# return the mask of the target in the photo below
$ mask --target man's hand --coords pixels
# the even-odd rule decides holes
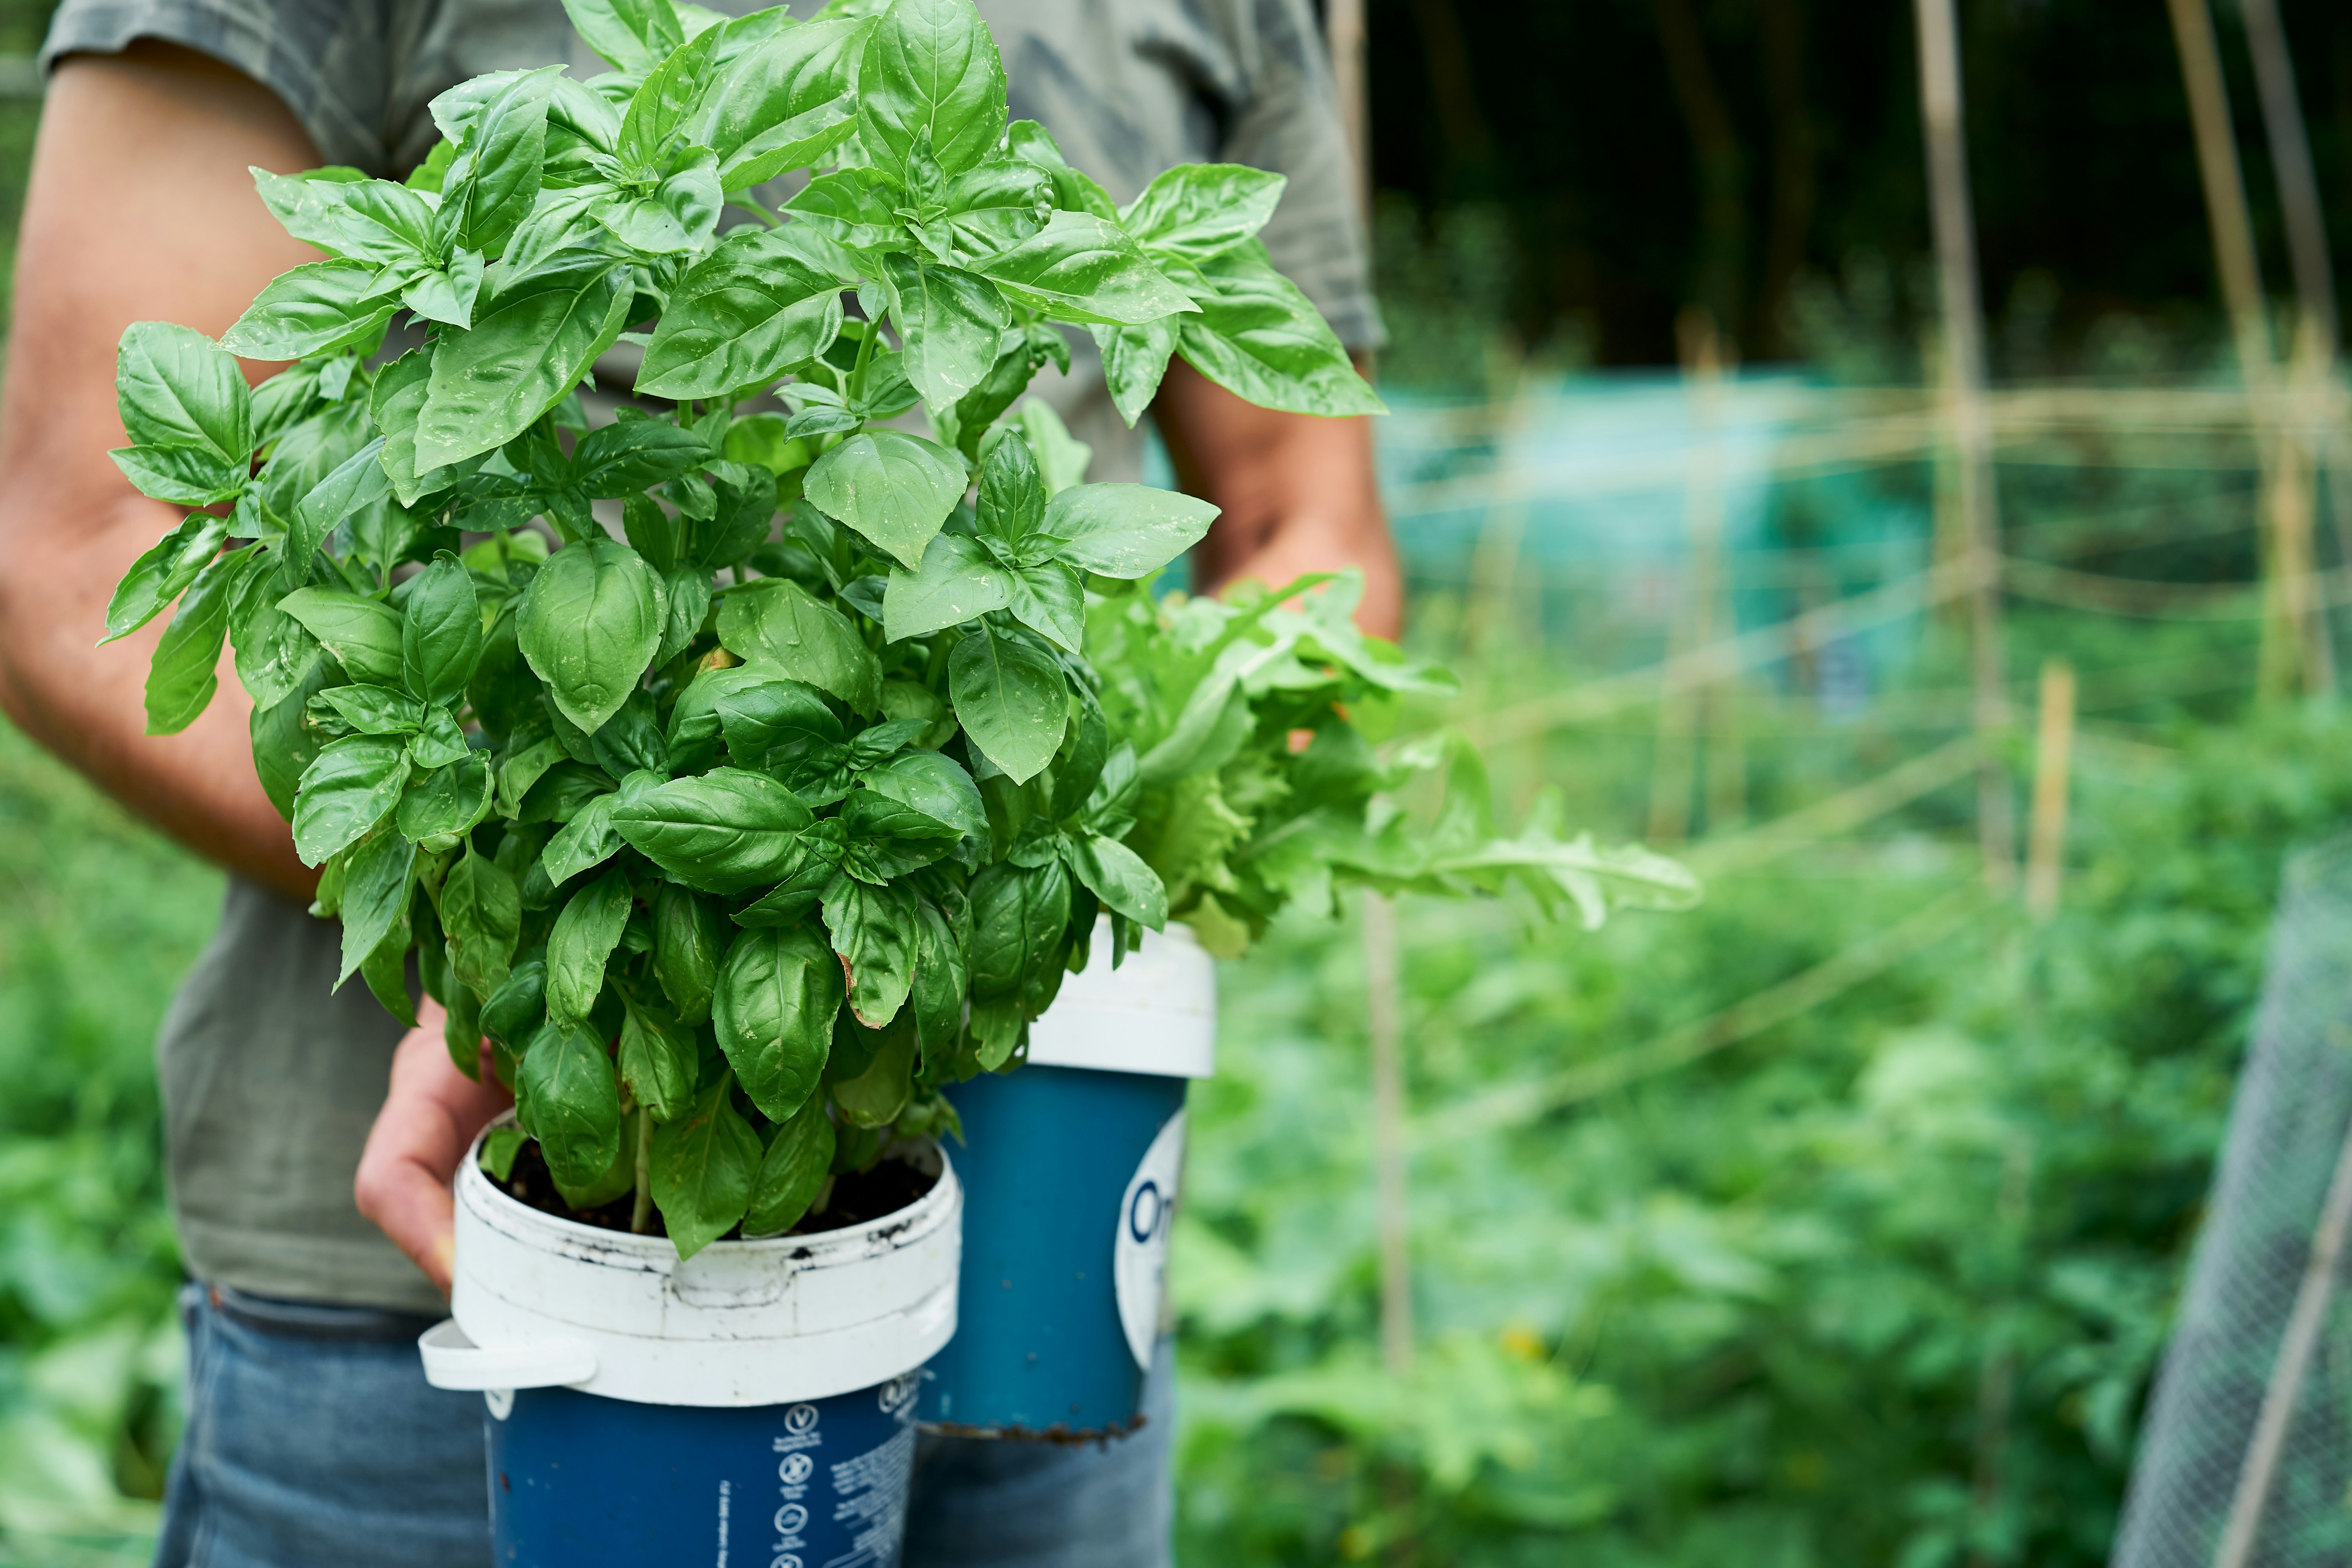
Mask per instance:
[[[186,50],[142,41],[118,57],[71,57],[58,70],[45,104],[24,216],[5,394],[0,394],[0,704],[26,731],[151,821],[209,858],[307,902],[317,879],[293,855],[289,827],[262,792],[250,758],[247,698],[225,660],[220,689],[207,711],[181,735],[145,736],[143,689],[150,657],[168,617],[101,649],[104,608],[122,571],[181,519],[182,510],[137,495],[106,455],[125,443],[113,389],[117,340],[133,320],[165,320],[219,335],[273,276],[318,254],[284,233],[254,191],[248,164],[290,173],[320,162],[304,131],[273,94],[226,67]],[[277,366],[247,366],[256,381]]]
[[[1307,573],[1356,566],[1363,570],[1367,585],[1356,618],[1364,630],[1394,639],[1402,631],[1402,589],[1397,556],[1379,500],[1369,422],[1363,417],[1323,418],[1259,408],[1211,382],[1180,359],[1171,362],[1152,408],[1185,490],[1221,506],[1223,511],[1193,555],[1202,592],[1253,577],[1274,588]]]
[[[462,1075],[452,1061],[443,1037],[444,1011],[427,999],[419,1012],[420,1026],[404,1036],[394,1054],[388,1097],[370,1132],[353,1184],[358,1210],[384,1232],[446,1295],[450,1289],[454,1254],[454,1179],[460,1163],[480,1130],[511,1104],[511,1096],[499,1087],[485,1054],[479,1083]]]

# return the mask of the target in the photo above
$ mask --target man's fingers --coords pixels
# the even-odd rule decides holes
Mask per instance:
[[[453,1177],[473,1139],[509,1101],[494,1079],[479,1084],[456,1070],[443,1039],[441,1009],[428,1005],[420,1014],[420,1026],[404,1038],[394,1055],[388,1096],[370,1133],[354,1182],[354,1199],[362,1214],[379,1226],[441,1290],[449,1290],[454,1259]]]

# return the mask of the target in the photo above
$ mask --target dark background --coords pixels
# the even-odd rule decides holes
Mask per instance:
[[[1928,245],[1911,5],[1772,0],[1367,0],[1375,183],[1392,196],[1385,255],[1394,274],[1414,235],[1429,246],[1466,211],[1475,226],[1445,250],[1457,273],[1495,234],[1507,237],[1507,273],[1465,280],[1534,345],[1569,330],[1590,359],[1612,364],[1672,363],[1678,308],[1704,302],[1752,360],[1812,352],[1800,308],[1808,274],[1871,291],[1883,270],[1893,329],[1916,322],[1917,266]],[[2072,364],[2099,321],[2123,312],[2157,320],[2176,338],[2210,335],[2219,312],[2179,64],[2162,0],[1960,0],[1966,115],[1988,310],[2010,329],[1996,371],[2033,374]],[[2352,6],[2319,0],[2281,0],[2339,265],[2352,253]],[[2231,0],[2214,0],[2242,157],[2273,291],[2286,284],[2276,202],[2242,33]]]

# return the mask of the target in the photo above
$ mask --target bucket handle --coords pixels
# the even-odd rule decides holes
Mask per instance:
[[[480,1347],[474,1344],[452,1318],[427,1330],[418,1340],[427,1384],[438,1388],[468,1391],[503,1390],[582,1384],[595,1376],[598,1362],[593,1347],[582,1341],[549,1341],[524,1346]]]

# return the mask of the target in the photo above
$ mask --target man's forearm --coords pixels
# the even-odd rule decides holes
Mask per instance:
[[[16,721],[130,806],[204,855],[296,898],[307,898],[316,879],[293,856],[289,830],[262,791],[250,759],[246,694],[226,668],[211,708],[182,735],[145,736],[143,690],[148,660],[165,622],[101,649],[104,607],[121,574],[181,517],[179,511],[135,494],[105,456],[126,440],[114,404],[116,340],[132,320],[166,320],[219,334],[272,276],[317,254],[286,235],[254,193],[247,165],[293,171],[319,161],[299,124],[268,91],[219,64],[187,51],[142,41],[116,58],[71,58],[60,66],[47,97],[23,221],[5,395],[0,395],[0,703]]]
[[[294,856],[289,826],[262,792],[251,761],[248,730],[250,703],[224,657],[219,690],[204,714],[181,734],[159,738],[144,733],[144,686],[150,657],[169,618],[168,614],[123,641],[96,647],[113,583],[179,514],[145,499],[129,495],[83,510],[79,528],[28,526],[5,514],[39,502],[22,494],[0,505],[0,532],[12,541],[11,560],[0,574],[0,704],[22,729],[144,818],[206,858],[299,900],[310,897],[317,877]]]
[[[1258,408],[1217,386],[1180,360],[1171,363],[1153,410],[1185,490],[1218,504],[1222,513],[1192,558],[1200,588],[1211,592],[1253,577],[1275,587],[1305,574],[1354,566],[1363,573],[1366,589],[1355,618],[1365,630],[1393,638],[1402,630],[1402,586],[1398,559],[1379,498],[1369,422],[1362,418],[1318,418]]]

